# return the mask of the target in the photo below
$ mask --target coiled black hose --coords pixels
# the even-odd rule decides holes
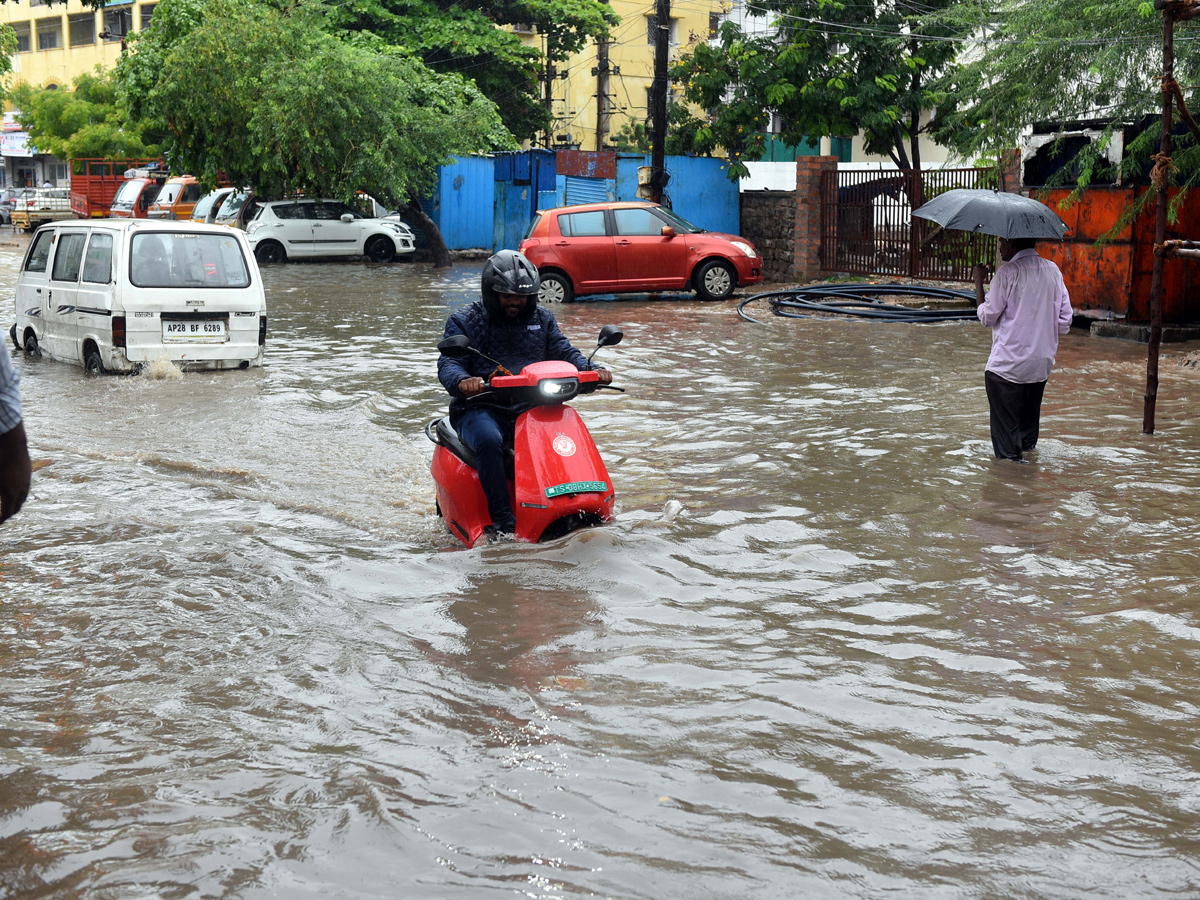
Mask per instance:
[[[746,298],[737,307],[738,314],[746,321],[763,324],[744,311],[744,307],[753,302],[764,300],[770,304],[774,314],[781,317],[802,318],[814,317],[811,313],[848,315],[854,317],[929,324],[952,321],[977,321],[975,309],[924,309],[884,302],[876,298],[880,295],[898,295],[913,296],[934,300],[954,300],[973,303],[976,295],[972,292],[922,285],[847,283],[840,284],[812,285],[780,291],[766,292]]]

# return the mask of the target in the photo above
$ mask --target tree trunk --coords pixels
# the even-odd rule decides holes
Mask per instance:
[[[905,147],[905,134],[898,123],[893,123],[893,158],[900,169],[905,170],[912,168]]]
[[[920,103],[911,114],[909,132],[911,165],[913,170],[921,171],[921,162],[919,142],[920,134]],[[921,97],[921,71],[918,67],[913,73],[911,85],[911,92],[914,97]],[[918,54],[919,48],[915,39],[911,44],[911,52],[914,57]]]
[[[410,192],[408,202],[401,207],[401,211],[420,229],[427,239],[433,258],[433,264],[435,268],[451,268],[452,263],[448,249],[438,227],[424,211],[419,198],[415,193]]]

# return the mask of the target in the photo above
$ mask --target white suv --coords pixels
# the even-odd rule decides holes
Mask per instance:
[[[415,247],[413,233],[403,223],[367,218],[343,203],[333,200],[294,199],[261,203],[246,226],[246,235],[259,263],[281,263],[293,258],[362,255],[375,262],[389,262],[398,255],[414,253]]]

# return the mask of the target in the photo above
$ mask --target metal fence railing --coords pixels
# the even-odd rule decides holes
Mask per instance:
[[[969,281],[974,264],[995,258],[995,237],[942,230],[931,222],[912,216],[912,210],[945,191],[955,188],[991,188],[996,184],[995,169],[965,168],[923,171],[885,170],[842,170],[824,173],[821,186],[821,263],[822,269],[864,275],[892,275],[924,280]]]

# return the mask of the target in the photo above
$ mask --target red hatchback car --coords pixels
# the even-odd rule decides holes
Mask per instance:
[[[737,287],[762,283],[762,260],[751,242],[733,235],[705,232],[660,205],[646,202],[611,202],[578,205],[539,211],[519,248],[538,268],[543,282],[539,294],[540,302],[568,302],[579,295],[694,289],[703,300],[726,300]]]

